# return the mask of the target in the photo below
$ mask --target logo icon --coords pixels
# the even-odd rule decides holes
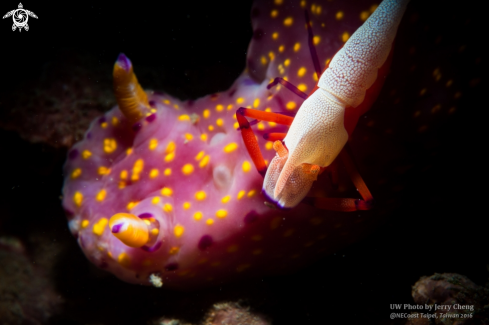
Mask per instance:
[[[3,19],[7,18],[11,16],[13,17],[13,21],[14,23],[12,26],[12,31],[14,31],[18,28],[20,33],[23,27],[27,32],[29,29],[29,27],[27,23],[28,21],[28,17],[30,16],[37,19],[38,18],[33,12],[23,9],[23,7],[22,3],[19,3],[18,8],[9,12],[3,16]]]

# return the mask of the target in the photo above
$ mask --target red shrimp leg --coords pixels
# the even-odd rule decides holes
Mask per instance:
[[[314,201],[313,205],[318,208],[323,209],[337,211],[348,212],[362,210],[368,210],[373,207],[374,199],[358,171],[354,163],[349,150],[348,145],[346,145],[340,153],[339,155],[349,175],[362,198],[363,199],[343,198],[314,198]]]
[[[270,141],[274,142],[278,140],[282,141],[285,137],[288,134],[286,133],[266,133],[268,134],[264,134],[263,138],[268,141]]]
[[[255,166],[260,174],[264,177],[267,169],[266,164],[251,126],[246,117],[272,122],[288,126],[292,125],[293,117],[271,112],[265,112],[257,110],[240,107],[236,113],[237,120],[239,124],[243,140]],[[285,132],[282,137],[285,137]],[[276,136],[278,133],[275,133]]]

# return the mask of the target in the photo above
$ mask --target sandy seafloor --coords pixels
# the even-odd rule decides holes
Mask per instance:
[[[273,324],[404,324],[405,320],[389,320],[390,303],[412,303],[411,286],[422,276],[448,272],[463,274],[482,287],[488,281],[487,186],[486,167],[487,121],[484,117],[487,106],[484,71],[488,56],[482,49],[485,41],[482,33],[484,24],[483,9],[470,2],[459,2],[455,5],[435,0],[427,8],[424,2],[414,0],[409,6],[406,20],[414,19],[415,23],[401,25],[391,74],[373,112],[378,116],[396,116],[387,106],[391,89],[424,84],[418,78],[430,77],[436,67],[450,75],[455,88],[444,87],[430,79],[428,96],[447,98],[440,110],[430,114],[430,97],[403,99],[409,102],[402,114],[413,117],[416,109],[422,110],[421,122],[410,118],[393,138],[406,154],[404,168],[399,168],[393,195],[400,203],[389,215],[386,222],[367,238],[322,259],[294,274],[260,278],[184,293],[127,284],[97,269],[87,261],[68,230],[60,199],[63,178],[62,169],[68,146],[82,135],[90,120],[115,104],[111,91],[111,66],[121,51],[133,61],[140,82],[145,89],[162,90],[182,99],[191,99],[227,89],[244,68],[247,48],[252,34],[250,19],[251,2],[179,3],[134,3],[130,5],[86,3],[24,3],[24,8],[35,12],[39,19],[29,18],[30,31],[11,32],[11,20],[2,20],[0,27],[1,57],[0,118],[0,324],[157,324],[159,319],[175,319],[174,324],[201,323],[216,303],[236,302]],[[395,73],[415,63],[422,72],[400,77]],[[18,3],[5,1],[0,6],[2,14],[15,8]],[[413,46],[420,50],[415,56],[405,54]],[[374,148],[374,152],[381,155],[383,148]]]

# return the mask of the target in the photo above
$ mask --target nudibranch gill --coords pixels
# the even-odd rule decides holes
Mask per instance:
[[[323,210],[302,203],[290,210],[281,210],[265,203],[261,191],[263,179],[256,171],[241,138],[235,113],[237,108],[246,107],[271,112],[296,113],[302,103],[297,97],[279,86],[269,91],[266,86],[276,76],[282,77],[297,85],[303,91],[313,90],[317,80],[310,57],[304,18],[304,9],[310,10],[318,56],[328,61],[346,40],[351,32],[336,28],[320,29],[321,24],[331,18],[341,21],[345,11],[327,11],[323,4],[277,0],[255,3],[252,10],[254,35],[248,51],[247,69],[226,92],[215,94],[193,101],[181,101],[165,94],[143,91],[136,79],[131,61],[121,53],[114,67],[114,91],[119,105],[93,122],[82,140],[69,151],[64,170],[66,176],[63,192],[63,206],[68,215],[69,226],[87,257],[95,264],[127,282],[183,289],[189,289],[233,280],[243,276],[270,274],[293,270],[321,256],[353,242],[369,232],[377,221],[367,212],[348,214]],[[261,139],[263,135],[272,132],[285,132],[286,128],[272,122],[256,121],[254,126],[264,158],[269,162],[275,155],[272,143]],[[355,12],[355,24],[360,25],[376,8],[368,5]]]

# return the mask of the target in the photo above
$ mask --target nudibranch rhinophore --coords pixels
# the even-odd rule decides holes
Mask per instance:
[[[257,1],[252,10],[254,36],[248,51],[247,68],[227,92],[215,94],[193,101],[181,101],[164,94],[143,91],[136,78],[131,61],[121,53],[114,66],[114,91],[119,105],[93,122],[83,140],[70,149],[64,169],[66,177],[63,192],[63,205],[69,219],[69,226],[87,257],[95,264],[127,282],[184,289],[221,283],[245,276],[270,274],[293,270],[308,262],[357,240],[368,232],[377,222],[367,213],[343,213],[322,210],[301,202],[294,209],[280,210],[267,203],[261,192],[263,178],[256,170],[242,139],[235,113],[240,106],[270,112],[296,113],[304,100],[280,86],[267,91],[267,84],[276,77],[285,78],[304,92],[313,91],[318,79],[313,68],[303,10],[310,10],[314,41],[323,68],[349,37],[349,32],[334,26],[330,21],[342,21],[345,10],[325,10],[324,4],[299,1],[276,0],[269,3]],[[255,121],[253,125],[264,158],[268,163],[275,155],[272,143],[260,138],[272,132],[286,132],[286,128],[273,122]],[[376,5],[355,8],[355,19],[359,25],[375,11]],[[327,179],[317,183],[323,193],[327,188]]]

